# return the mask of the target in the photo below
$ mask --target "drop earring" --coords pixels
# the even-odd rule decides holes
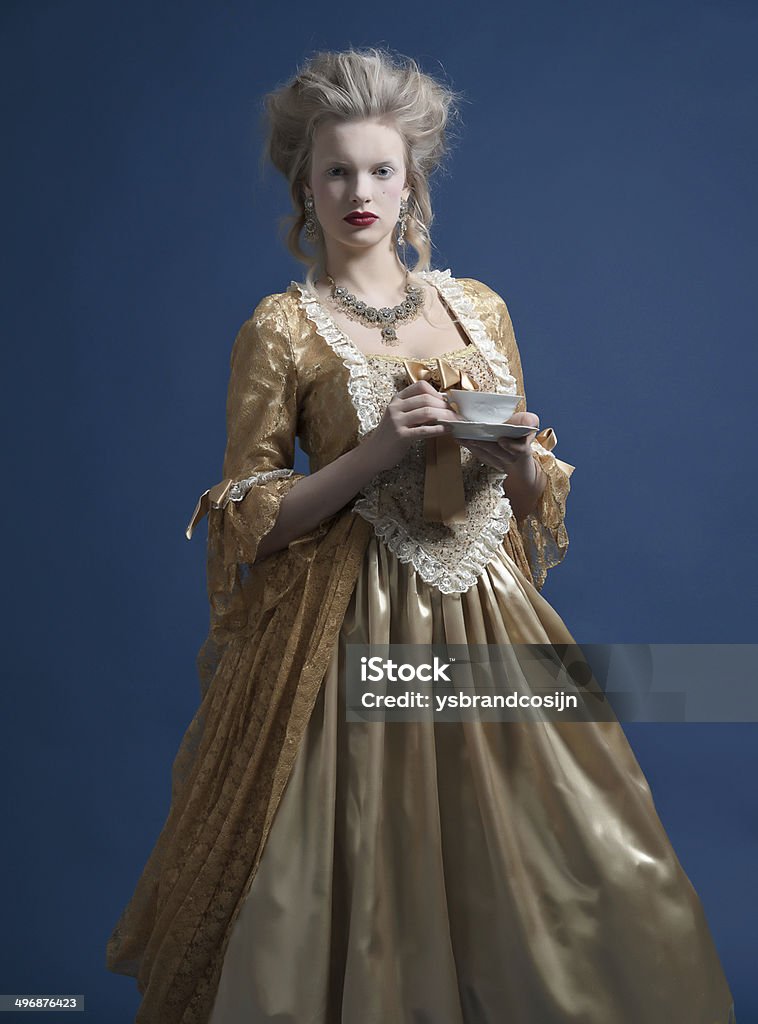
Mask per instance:
[[[401,198],[400,207],[400,213],[398,221],[398,231],[397,240],[398,244],[405,244],[405,237],[409,206],[408,207],[408,202],[405,198]]]
[[[317,234],[316,225],[317,227],[317,221],[315,217],[315,206],[313,197],[309,195],[304,199],[305,218],[305,239],[311,242],[315,241]]]

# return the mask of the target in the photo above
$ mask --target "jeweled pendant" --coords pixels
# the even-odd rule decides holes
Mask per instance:
[[[382,343],[388,346],[396,346],[399,342],[395,327],[395,323],[415,319],[424,303],[424,294],[421,287],[408,284],[406,288],[406,298],[393,308],[387,306],[378,308],[368,305],[343,286],[337,286],[333,278],[327,274],[326,276],[332,287],[332,297],[351,319],[358,319],[368,326],[380,326]]]

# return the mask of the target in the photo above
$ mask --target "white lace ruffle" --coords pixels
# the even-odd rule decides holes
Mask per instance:
[[[410,536],[404,525],[393,518],[380,514],[377,503],[378,490],[374,489],[354,504],[354,510],[373,525],[376,534],[402,563],[411,564],[420,577],[427,583],[434,586],[443,593],[463,593],[475,585],[478,578],[495,555],[509,529],[513,513],[509,499],[504,494],[493,511],[488,522],[481,530],[478,537],[469,544],[454,569],[444,565],[424,550],[417,540]]]
[[[515,378],[511,375],[507,359],[499,350],[487,333],[482,321],[477,317],[474,304],[470,298],[466,296],[464,288],[451,274],[451,269],[420,272],[422,276],[437,287],[469,335],[493,369],[501,384],[496,392],[506,394],[515,394],[517,385]]]
[[[249,477],[234,482],[231,486],[226,497],[230,501],[238,502],[242,500],[254,485],[264,483],[274,479],[289,477],[294,474],[294,469],[278,469],[274,470],[255,473]]]
[[[308,317],[314,324],[319,335],[328,343],[335,353],[342,361],[349,373],[348,389],[360,424],[360,437],[364,436],[377,426],[381,418],[376,407],[370,387],[367,358],[346,336],[337,326],[320,303],[319,299],[294,280],[291,284],[299,290],[299,302]]]

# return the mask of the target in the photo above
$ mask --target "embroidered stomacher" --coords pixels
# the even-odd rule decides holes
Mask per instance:
[[[495,557],[511,524],[512,508],[501,486],[506,474],[478,461],[468,450],[460,449],[467,511],[466,521],[459,524],[428,523],[422,518],[426,457],[426,441],[413,443],[398,464],[378,474],[361,489],[362,497],[355,502],[353,510],[372,524],[376,534],[402,563],[411,564],[422,579],[444,593],[462,593],[472,587],[488,563]],[[402,362],[361,352],[331,318],[317,295],[296,281],[290,284],[297,292],[299,304],[319,334],[341,360],[348,373],[348,391],[359,422],[359,437],[363,437],[377,426],[392,396],[408,384]],[[465,371],[482,390],[515,395],[516,379],[511,375],[506,357],[497,348],[476,313],[475,305],[449,269],[421,272],[421,276],[435,286],[462,325],[472,344],[446,356],[447,361]]]

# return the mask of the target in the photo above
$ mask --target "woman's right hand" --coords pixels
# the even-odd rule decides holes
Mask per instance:
[[[443,423],[437,424],[432,420],[456,421],[462,419],[449,406],[443,395],[424,379],[413,383],[396,394],[389,403],[379,424],[363,444],[376,470],[381,471],[395,466],[413,442],[421,439],[442,436],[447,432]]]

